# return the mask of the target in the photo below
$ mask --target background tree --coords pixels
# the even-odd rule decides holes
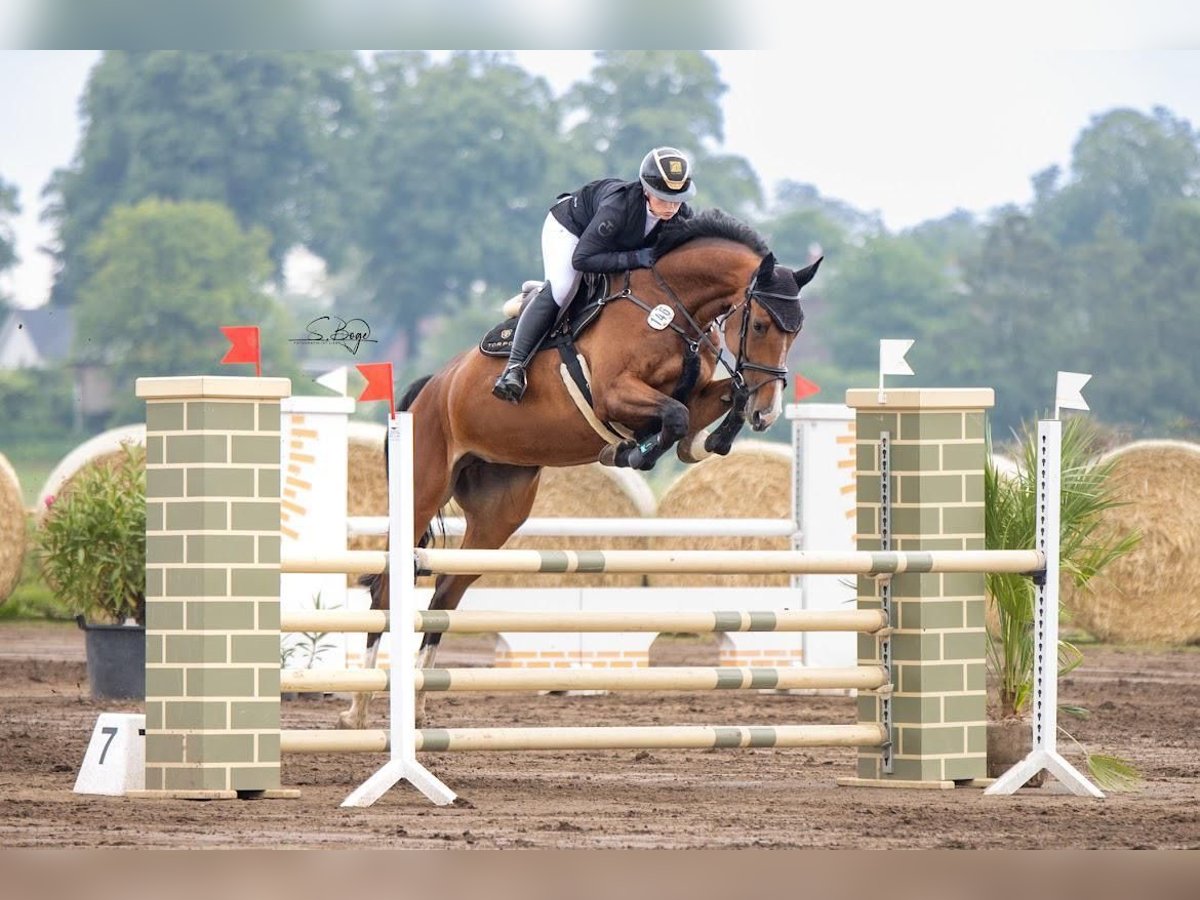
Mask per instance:
[[[834,265],[844,260],[847,248],[860,245],[870,236],[884,231],[884,225],[877,215],[863,212],[840,200],[822,196],[815,185],[786,180],[777,185],[775,202],[767,215],[759,221],[759,226],[767,236],[776,255],[782,260],[795,261],[816,253],[825,254]]]
[[[15,243],[15,236],[10,219],[20,213],[17,188],[0,177],[0,274],[13,267],[18,260]],[[0,292],[0,310],[12,299]]]
[[[1112,319],[1097,317],[1104,328],[1102,341],[1094,353],[1095,371],[1116,372],[1105,379],[1094,394],[1096,404],[1110,420],[1129,423],[1159,434],[1195,435],[1200,428],[1200,360],[1195,349],[1195,337],[1200,334],[1200,200],[1178,200],[1159,206],[1139,256],[1131,260],[1135,268],[1126,282],[1134,286],[1125,294],[1124,303],[1112,303]]]
[[[1160,109],[1149,115],[1118,109],[1095,118],[1076,143],[1068,171],[1051,168],[1033,177],[1035,199],[1028,210],[1009,208],[998,212],[987,227],[980,251],[965,269],[971,316],[948,341],[955,351],[943,358],[947,383],[993,384],[997,390],[996,427],[1006,434],[1030,411],[1045,408],[1055,368],[1096,373],[1093,399],[1111,418],[1136,434],[1183,428],[1200,418],[1190,352],[1180,345],[1179,330],[1194,323],[1195,290],[1186,279],[1193,254],[1184,236],[1190,232],[1190,205],[1200,186],[1200,146],[1192,126]],[[1043,378],[1031,378],[1030,365],[1045,369]],[[974,359],[962,348],[980,348]]]
[[[301,243],[336,267],[348,245],[346,216],[360,206],[358,146],[365,126],[360,63],[353,53],[155,52],[107,52],[92,72],[81,105],[83,132],[72,167],[56,172],[46,190],[51,202],[46,213],[57,227],[59,270],[52,293],[55,302],[73,303],[79,286],[87,277],[85,248],[114,206],[135,204],[148,197],[215,201],[232,209],[243,227],[263,226],[270,238],[270,258],[278,276],[285,254]]]
[[[601,51],[587,81],[574,85],[563,98],[571,145],[588,164],[584,181],[607,176],[634,179],[644,154],[654,146],[673,145],[689,153],[693,159],[698,187],[697,203],[703,207],[718,206],[736,215],[746,216],[763,202],[762,185],[746,159],[718,152],[724,140],[724,120],[719,101],[727,89],[713,60],[699,51]],[[565,185],[561,190],[571,190],[576,185]]]
[[[145,411],[133,394],[136,377],[222,372],[219,362],[229,344],[219,330],[222,325],[260,325],[265,369],[273,374],[294,375],[279,309],[264,289],[271,274],[268,236],[263,229],[242,230],[230,210],[211,202],[172,203],[151,198],[133,207],[116,207],[87,247],[90,277],[80,288],[73,353],[80,362],[106,362],[113,377],[115,405],[112,422],[139,422]]]
[[[914,383],[941,384],[939,355],[946,352],[946,337],[967,312],[955,274],[947,269],[944,260],[928,251],[921,242],[908,235],[890,235],[885,232],[871,236],[859,247],[847,249],[841,262],[830,274],[822,291],[828,300],[828,314],[824,321],[824,336],[842,380],[828,386],[840,389],[874,381],[878,372],[878,341],[882,338],[914,338],[918,343],[908,358],[923,380]]]
[[[378,55],[370,75],[375,123],[369,147],[371,200],[358,231],[366,259],[364,274],[374,296],[374,313],[386,327],[414,335],[417,322],[451,301],[461,301],[472,288],[512,294],[524,279],[540,276],[540,230],[547,211],[562,182],[558,111],[546,80],[531,76],[500,53],[457,52],[444,62],[434,63],[426,52],[404,52]]]
[[[1121,235],[1140,240],[1146,236],[1159,206],[1195,193],[1200,175],[1200,146],[1193,126],[1159,106],[1149,115],[1130,109],[1115,109],[1094,117],[1073,146],[1069,183],[1058,186],[1056,169],[1038,175],[1035,181],[1037,201],[1032,212],[1061,244],[1070,245],[1090,240],[1105,217],[1114,216]]]

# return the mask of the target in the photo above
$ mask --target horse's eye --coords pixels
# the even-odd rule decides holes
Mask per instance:
[[[753,329],[755,333],[760,335],[766,333],[767,329],[767,324],[762,321],[753,321]]]

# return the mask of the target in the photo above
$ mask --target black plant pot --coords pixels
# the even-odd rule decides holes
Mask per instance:
[[[82,616],[76,616],[77,625],[85,632],[88,677],[92,699],[145,699],[145,627],[138,625],[108,625],[87,623]]]

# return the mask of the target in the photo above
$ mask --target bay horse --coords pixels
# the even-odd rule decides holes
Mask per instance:
[[[462,548],[498,549],[530,515],[542,468],[576,466],[596,462],[647,470],[672,446],[682,461],[693,463],[712,453],[727,454],[744,422],[758,432],[767,429],[780,415],[787,377],[786,356],[804,321],[798,293],[814,277],[821,260],[797,271],[779,265],[755,230],[719,210],[707,210],[687,220],[668,223],[656,244],[653,267],[624,273],[623,288],[604,297],[602,313],[574,342],[590,373],[593,422],[572,399],[559,372],[559,354],[542,349],[529,363],[527,392],[518,406],[499,401],[490,391],[504,361],[473,349],[454,358],[439,372],[410,384],[396,406],[414,416],[414,530],[425,533],[442,507],[453,497],[466,517]],[[429,609],[453,610],[477,575],[439,575]],[[340,727],[363,728],[371,694],[355,694],[351,708],[339,715]],[[388,575],[365,576],[374,609],[388,609]],[[417,666],[431,667],[441,634],[424,634]],[[602,422],[622,424],[634,437],[619,442],[600,436]],[[379,634],[368,638],[367,666],[375,667]],[[729,378],[713,378],[720,364],[729,370]],[[724,414],[724,422],[711,433],[705,429]],[[418,718],[423,710],[423,696],[417,698]]]

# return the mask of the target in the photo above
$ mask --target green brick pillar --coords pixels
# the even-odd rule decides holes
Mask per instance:
[[[986,688],[985,575],[979,574],[906,573],[891,580],[893,770],[885,774],[879,750],[859,751],[857,780],[891,785],[947,786],[986,775]],[[889,434],[890,547],[900,551],[985,549],[984,471],[986,410],[995,405],[992,389],[889,389],[882,404],[878,390],[848,390],[846,404],[856,410],[857,549],[865,551],[881,549],[881,434]],[[858,577],[858,608],[880,609],[880,589],[874,577]],[[860,723],[880,721],[881,697],[861,694],[857,712]],[[859,661],[863,665],[880,663],[880,643],[875,637],[859,636]]]
[[[289,379],[199,376],[137,379],[136,393],[147,402],[146,681],[146,790],[139,796],[207,799],[294,795],[280,790],[279,599],[280,569],[280,399],[290,395]]]

